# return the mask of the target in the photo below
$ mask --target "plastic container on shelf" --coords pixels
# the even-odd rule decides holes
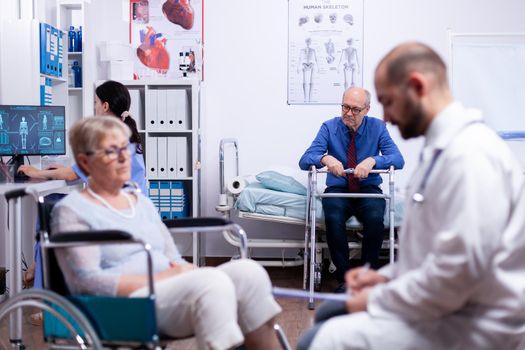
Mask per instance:
[[[74,78],[74,87],[82,87],[82,73],[81,68],[78,61],[73,61],[73,65],[72,69]]]
[[[76,51],[77,41],[77,34],[73,25],[69,27],[68,38],[68,52],[74,52]]]
[[[75,85],[74,73],[72,69],[72,65],[70,62],[68,65],[68,87],[74,87]]]
[[[80,26],[77,32],[77,38],[75,47],[75,51],[80,52],[82,52],[82,26]]]

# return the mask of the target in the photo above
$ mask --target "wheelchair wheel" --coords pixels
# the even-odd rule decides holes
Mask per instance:
[[[76,335],[74,338],[75,347],[83,350],[92,349],[97,350],[103,348],[96,332],[85,316],[81,313],[77,307],[64,297],[48,290],[42,289],[28,289],[17,294],[8,299],[0,308],[0,321],[12,311],[26,307],[35,307],[48,312],[57,318],[67,329],[71,334]],[[52,304],[57,306],[65,312],[71,319],[71,321],[66,318],[63,314],[51,306]],[[13,344],[13,348],[20,350],[25,348],[22,342]],[[83,338],[79,335],[74,324],[84,333]]]

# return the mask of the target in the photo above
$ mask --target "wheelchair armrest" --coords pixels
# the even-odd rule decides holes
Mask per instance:
[[[204,232],[220,232],[233,231],[238,236],[240,243],[239,247],[241,258],[248,258],[248,240],[245,231],[237,224],[229,220],[217,217],[201,217],[199,218],[184,218],[164,220],[164,224],[167,226],[171,233],[181,233]]]
[[[12,199],[22,197],[28,194],[25,188],[21,188],[19,189],[15,189],[4,193],[4,196],[7,202],[11,200]]]
[[[187,228],[210,227],[216,227],[218,228],[232,224],[232,222],[228,220],[222,218],[214,217],[201,217],[199,218],[186,218],[172,219],[164,220],[163,223],[169,228]]]
[[[116,242],[121,241],[129,241],[134,238],[127,232],[118,230],[101,230],[99,231],[61,232],[52,234],[49,239],[51,243],[63,243],[86,242],[101,242],[112,241]]]
[[[74,247],[93,245],[118,244],[140,244],[146,254],[147,265],[148,285],[150,292],[150,296],[154,296],[154,281],[153,262],[151,254],[151,246],[143,241],[135,238],[132,235],[125,231],[117,230],[97,230],[95,231],[76,231],[66,232],[68,231],[54,233],[49,236],[48,242],[44,241],[42,245],[43,256],[47,255],[44,250],[48,249]]]

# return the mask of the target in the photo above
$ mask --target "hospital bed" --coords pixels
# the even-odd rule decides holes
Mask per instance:
[[[236,139],[223,139],[220,144],[219,156],[220,166],[220,187],[221,191],[219,203],[216,209],[229,219],[233,214],[240,218],[277,223],[300,225],[304,227],[304,239],[297,239],[279,238],[275,239],[257,238],[249,238],[249,244],[250,248],[278,248],[282,249],[297,248],[303,252],[302,256],[291,261],[281,260],[257,260],[265,266],[284,266],[303,265],[303,288],[309,290],[312,296],[309,301],[309,308],[313,309],[313,291],[320,289],[323,264],[323,251],[328,245],[318,239],[317,230],[324,231],[324,221],[322,209],[321,198],[334,195],[324,194],[318,187],[318,175],[327,172],[313,168],[308,172],[308,179],[305,195],[274,190],[266,188],[259,182],[250,183],[238,194],[228,193],[225,183],[225,147],[232,146],[235,152],[235,175],[239,173],[238,145]],[[340,196],[355,197],[361,197],[365,196],[385,198],[387,202],[387,210],[385,216],[385,225],[388,229],[388,239],[383,242],[382,249],[388,249],[390,261],[394,261],[395,233],[401,221],[402,204],[394,201],[394,169],[386,170],[373,170],[388,177],[388,189],[385,194],[370,195],[356,194],[335,194]],[[347,222],[347,229],[354,238],[362,228],[361,224],[353,218]],[[361,244],[359,239],[349,239],[350,258],[357,256],[360,252]],[[235,237],[225,232],[224,237],[228,243],[238,247],[238,241]]]

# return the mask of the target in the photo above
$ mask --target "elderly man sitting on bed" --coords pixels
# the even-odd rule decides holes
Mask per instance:
[[[383,121],[367,115],[370,105],[370,93],[363,88],[351,87],[343,93],[341,115],[324,122],[313,142],[300,159],[299,163],[300,169],[307,170],[313,165],[319,168],[326,166],[329,172],[326,182],[327,187],[324,193],[365,193],[379,194],[383,191],[379,186],[382,180],[379,174],[370,174],[371,169],[388,169],[391,165],[400,170],[404,165],[404,160],[398,148],[391,138]],[[344,276],[349,267],[349,254],[345,222],[354,215],[363,225],[362,263],[368,263],[374,268],[378,267],[378,258],[383,239],[384,225],[385,200],[381,198],[332,198],[322,199],[327,235],[327,241],[332,261],[336,267],[336,278],[340,284],[336,292],[344,291]],[[354,173],[349,175],[344,174],[344,168],[355,168]]]

